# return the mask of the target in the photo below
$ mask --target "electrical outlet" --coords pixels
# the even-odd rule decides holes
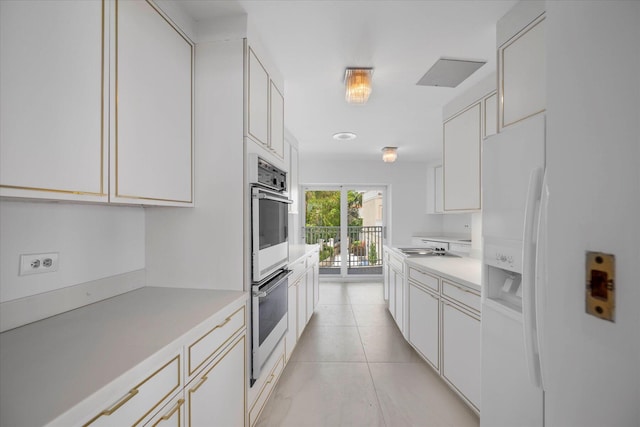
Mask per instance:
[[[58,270],[59,260],[59,253],[42,253],[40,254],[24,254],[20,255],[19,275],[21,276],[34,274],[54,272]]]

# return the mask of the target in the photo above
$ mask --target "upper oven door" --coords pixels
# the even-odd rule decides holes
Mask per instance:
[[[252,190],[252,244],[253,282],[260,281],[288,263],[288,204],[293,202],[277,192],[254,186]]]

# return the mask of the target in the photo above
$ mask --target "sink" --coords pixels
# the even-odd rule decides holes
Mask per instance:
[[[434,251],[428,248],[398,248],[402,253],[411,257],[455,257],[459,258],[460,256],[452,254],[448,252]]]

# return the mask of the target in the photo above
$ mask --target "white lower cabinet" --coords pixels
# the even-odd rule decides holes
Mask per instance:
[[[409,281],[409,341],[424,358],[437,370],[439,370],[439,328],[440,324],[439,307],[439,297],[413,281]]]
[[[297,338],[299,338],[307,324],[307,292],[306,275],[303,275],[296,284],[297,296]]]
[[[286,344],[286,351],[285,356],[287,361],[289,360],[297,342],[298,333],[297,332],[297,286],[293,284],[288,287],[288,328],[285,336]]]
[[[207,365],[202,371],[185,389],[185,395],[187,404],[187,420],[186,425],[195,427],[216,425],[225,426],[243,426],[245,422],[245,389],[247,381],[246,374],[246,338],[244,334],[233,342],[222,354]]]
[[[480,413],[481,337],[480,318],[480,291],[435,274],[437,273],[410,263],[407,267],[408,275],[408,330],[407,339],[416,350],[462,398],[476,413]]]
[[[121,425],[140,425],[150,413],[163,406],[166,398],[179,391],[182,386],[181,378],[182,360],[180,354],[176,355],[160,367],[156,371],[145,377],[122,393],[119,398],[107,404],[83,425],[92,427]]]
[[[253,427],[257,421],[269,398],[286,364],[284,353],[277,354],[277,351],[270,357],[276,359],[275,363],[267,373],[266,371],[262,374],[265,378],[261,384],[256,383],[255,387],[260,387],[259,391],[253,402],[250,406],[248,417],[249,426]],[[219,425],[224,426],[223,424],[214,424]]]
[[[387,266],[387,274],[385,277],[385,293],[388,293],[388,309],[394,319],[396,324],[402,333],[405,334],[406,316],[405,310],[406,300],[404,262],[402,258],[395,256],[392,252],[388,252],[385,259]]]
[[[400,271],[395,271],[395,277],[394,281],[395,285],[395,314],[394,318],[398,327],[401,332],[405,332],[404,324],[405,308],[405,291],[404,276]]]
[[[479,411],[480,407],[480,395],[481,349],[480,345],[481,335],[481,328],[479,316],[443,299],[442,304],[442,353],[443,357],[442,376],[448,382]]]
[[[314,281],[314,272],[313,268],[307,270],[306,275],[306,294],[307,292],[306,299],[307,304],[306,313],[306,322],[308,322],[313,314],[315,307],[315,295],[314,290],[315,292]]]

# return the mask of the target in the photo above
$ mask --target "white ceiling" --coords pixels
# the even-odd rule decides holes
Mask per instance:
[[[487,1],[374,0],[366,1],[295,1],[245,0],[233,1],[190,0],[180,2],[194,20],[206,20],[246,12],[262,43],[285,79],[285,126],[297,138],[302,156],[347,156],[351,158],[380,159],[382,146],[399,146],[398,162],[435,160],[441,158],[442,130],[442,106],[484,77],[495,71],[495,23],[517,2],[513,0]],[[415,84],[440,57],[486,60],[486,64],[456,88],[424,87]],[[343,71],[349,66],[374,67],[371,97],[366,105],[349,105],[344,101]],[[355,141],[333,141],[332,134],[348,130],[359,135]]]

